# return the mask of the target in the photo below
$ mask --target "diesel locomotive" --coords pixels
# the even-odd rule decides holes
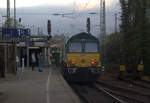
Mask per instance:
[[[93,82],[97,80],[99,78],[100,74],[100,70],[101,66],[100,57],[99,40],[94,36],[90,33],[84,32],[77,34],[73,36],[69,39],[65,45],[63,52],[63,59],[61,64],[61,68],[63,75],[68,81],[81,82],[83,81],[88,82]]]

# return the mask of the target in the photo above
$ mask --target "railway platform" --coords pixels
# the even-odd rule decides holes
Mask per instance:
[[[47,98],[48,103],[81,103],[80,99],[78,97],[68,85],[61,75],[60,74],[60,73],[57,68],[56,69],[55,67],[51,69],[50,73],[48,78],[49,78],[47,83],[49,84],[46,84],[50,86],[46,86],[50,89],[48,90],[49,92],[48,97],[50,98]]]
[[[43,68],[43,72],[38,72],[37,67],[35,71],[31,71],[31,69],[26,67],[24,72],[19,72],[15,79],[10,79],[10,81],[7,77],[7,80],[3,79],[4,80],[0,80],[0,103],[81,103],[80,99],[79,98],[68,85],[61,75],[57,67],[50,67],[46,68]]]

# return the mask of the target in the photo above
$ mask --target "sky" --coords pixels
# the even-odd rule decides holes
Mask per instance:
[[[16,6],[19,7],[31,7],[35,6],[33,7],[38,6],[68,6],[76,4],[75,5],[80,7],[78,8],[82,8],[84,4],[85,5],[86,3],[90,3],[89,8],[91,8],[99,6],[99,4],[100,0],[23,0],[25,1],[21,0],[16,0]],[[109,6],[113,4],[115,2],[113,1],[118,1],[116,0],[106,0],[106,6]],[[6,5],[5,5],[7,0],[1,0],[0,7],[5,8],[6,8]],[[14,0],[10,0],[11,6],[13,9],[13,4]]]
[[[16,0],[17,12],[17,19],[20,18],[22,18],[22,24],[32,29],[32,34],[36,34],[37,32],[37,28],[39,27],[41,31],[43,31],[46,35],[47,33],[47,21],[49,18],[52,22],[52,34],[59,34],[64,33],[70,35],[74,35],[72,34],[78,33],[82,31],[86,31],[86,26],[85,28],[86,22],[86,18],[89,17],[91,18],[91,31],[96,37],[100,32],[100,0]],[[107,32],[108,34],[114,31],[114,13],[119,12],[119,7],[118,0],[106,0],[106,22]],[[5,19],[1,17],[4,15],[6,15],[6,1],[8,0],[0,0],[0,23],[3,24],[4,20]],[[66,17],[58,16],[51,15],[55,13],[74,13],[74,15],[67,15]],[[95,12],[99,14],[93,15],[89,15],[90,12]],[[10,0],[11,5],[11,9],[13,9],[13,0]],[[11,15],[13,18],[13,10],[11,10]]]

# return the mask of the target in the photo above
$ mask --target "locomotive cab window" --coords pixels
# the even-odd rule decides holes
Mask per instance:
[[[82,44],[80,43],[70,43],[69,46],[69,52],[82,52]]]
[[[98,44],[93,42],[89,42],[85,43],[85,52],[98,52]]]

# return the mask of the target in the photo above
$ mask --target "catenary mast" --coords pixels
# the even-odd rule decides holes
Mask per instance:
[[[7,26],[9,29],[10,25],[10,0],[7,0]]]
[[[105,0],[100,0],[100,39],[101,51],[102,55],[103,53],[102,60],[102,66],[105,66],[105,61],[106,57],[105,52],[105,43],[104,43],[106,39],[106,21],[105,8]]]
[[[18,27],[17,26],[16,19],[16,0],[14,0],[14,28]]]

